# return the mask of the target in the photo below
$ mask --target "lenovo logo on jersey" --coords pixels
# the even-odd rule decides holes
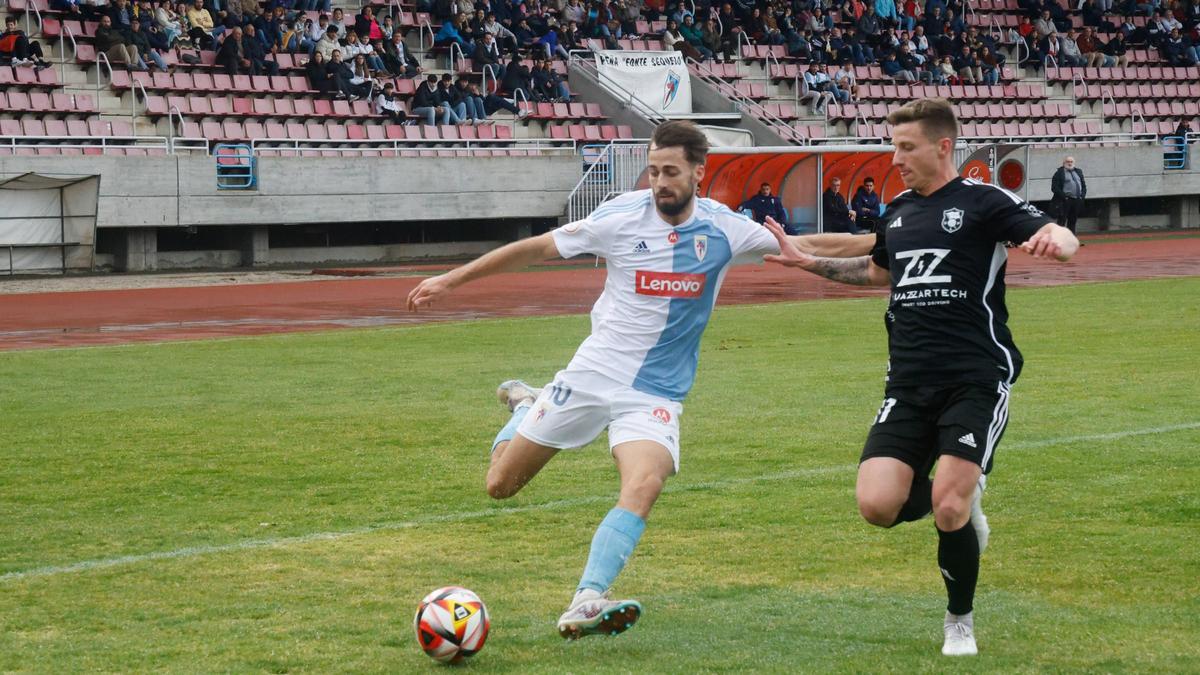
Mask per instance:
[[[659,296],[677,298],[697,298],[701,296],[705,287],[706,279],[704,274],[661,272],[641,270],[637,270],[635,279],[636,287],[636,293],[643,295]]]

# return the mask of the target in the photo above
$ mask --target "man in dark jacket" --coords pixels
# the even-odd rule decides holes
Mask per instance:
[[[855,222],[858,227],[869,231],[875,231],[876,222],[880,214],[880,197],[874,190],[874,181],[872,177],[867,177],[855,193],[851,206],[856,212]]]
[[[148,70],[139,57],[136,49],[122,31],[113,26],[111,17],[106,14],[101,16],[100,24],[95,33],[94,43],[98,51],[104,52],[112,64],[122,63],[129,69]]]
[[[462,91],[453,86],[453,76],[446,72],[442,77],[436,92],[437,101],[442,105],[448,106],[451,112],[451,124],[458,124],[468,119],[466,111],[466,103]]]
[[[516,96],[518,89],[523,93],[525,100],[532,100],[533,86],[529,69],[521,63],[519,56],[515,51],[505,70],[505,75],[502,81],[502,89]]]
[[[797,234],[796,230],[791,226],[787,213],[779,197],[772,195],[772,187],[767,183],[763,183],[758,193],[741,204],[738,209],[744,213],[748,211],[751,218],[757,222],[764,223],[767,217],[771,217],[782,226],[788,234]]]
[[[146,32],[143,28],[139,18],[133,17],[131,25],[131,29],[129,37],[131,43],[137,50],[140,57],[146,62],[152,62],[159,68],[161,72],[168,72],[168,68],[163,58],[153,47]]]
[[[1076,223],[1081,206],[1086,195],[1086,183],[1082,171],[1075,166],[1074,157],[1068,156],[1052,177],[1051,189],[1053,198],[1059,217],[1058,222],[1073,233],[1076,231]]]
[[[441,124],[449,126],[451,112],[449,107],[440,103],[437,91],[437,75],[429,74],[424,82],[417,87],[411,102],[411,112],[419,120],[424,120],[427,125],[436,125],[436,116],[441,115]]]
[[[854,222],[856,213],[850,209],[845,199],[840,192],[841,184],[841,179],[836,177],[831,179],[830,186],[822,195],[823,220],[823,232],[844,232],[858,235],[859,231]]]
[[[497,82],[503,81],[505,74],[505,70],[499,49],[494,36],[490,33],[485,32],[480,39],[475,42],[475,49],[472,55],[475,67],[479,70],[487,69],[491,71],[491,78]]]
[[[244,39],[242,27],[235,27],[227,33],[216,54],[216,63],[224,68],[227,74],[232,77],[240,73],[245,74],[250,74],[254,71],[252,64],[247,57],[245,50],[245,44],[251,41]]]
[[[243,42],[243,52],[245,56],[251,63],[251,74],[256,75],[265,74],[274,76],[279,74],[279,66],[275,61],[267,59],[267,52],[262,43],[255,34],[256,30],[253,25],[246,25],[245,30],[245,38]]]

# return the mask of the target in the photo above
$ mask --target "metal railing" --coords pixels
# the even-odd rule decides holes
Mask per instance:
[[[598,154],[589,158],[591,162],[586,167],[580,180],[568,196],[567,217],[570,222],[584,218],[604,202],[613,197],[633,190],[646,166],[648,154],[648,142],[643,139],[624,139],[613,141],[603,146],[584,146],[584,149],[602,147]]]
[[[1170,135],[1162,138],[1164,150],[1163,159],[1163,170],[1183,170],[1188,168],[1189,161],[1189,142],[1193,135],[1189,134],[1183,136]]]
[[[216,176],[217,190],[246,190],[255,188],[257,180],[257,160],[250,147],[244,144],[219,144],[214,149],[214,159],[216,163]]]
[[[735,86],[725,81],[716,75],[705,65],[690,58],[686,59],[689,64],[695,66],[694,74],[700,79],[726,98],[730,100],[734,107],[735,111],[751,113],[770,128],[775,134],[786,141],[801,145],[807,144],[808,139],[785,121],[769,111],[761,104],[745,96],[738,91]]]
[[[427,18],[423,18],[417,26],[418,30],[419,52],[426,53],[433,47],[435,40],[435,34],[430,23]],[[429,44],[427,48],[424,40],[426,32],[428,32],[429,38]]]
[[[399,156],[414,152],[423,157],[432,152],[435,156],[485,156],[497,151],[508,153],[520,153],[515,156],[567,156],[576,154],[576,141],[572,139],[418,139],[411,140],[401,139],[299,139],[260,138],[251,140],[248,147],[254,156],[303,156],[307,153],[330,151],[345,153],[372,154],[386,151]]]
[[[602,79],[598,70],[591,59],[593,52],[581,50],[574,50],[569,53],[569,65],[584,78],[592,80],[595,84],[605,89],[624,105],[655,125],[664,123],[668,119],[653,107],[628,90],[609,79]]]
[[[170,153],[170,143],[167,137],[157,136],[35,136],[13,135],[0,137],[0,148],[6,148],[14,152],[20,149],[69,149],[92,150],[99,149],[102,155],[111,150],[162,150],[164,154]]]

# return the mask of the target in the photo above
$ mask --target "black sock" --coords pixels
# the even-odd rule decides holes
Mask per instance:
[[[971,612],[978,577],[980,556],[977,536],[973,526],[969,520],[961,529],[951,532],[944,532],[939,528],[938,564],[947,589],[948,599],[947,609],[951,614],[962,615]]]
[[[919,520],[930,514],[932,509],[932,483],[926,475],[919,475],[914,478],[908,499],[902,506],[893,525],[901,523]]]

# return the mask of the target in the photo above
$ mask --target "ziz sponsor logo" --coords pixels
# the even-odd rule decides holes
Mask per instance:
[[[636,294],[677,298],[697,298],[702,295],[706,281],[705,275],[696,273],[678,273],[637,270],[635,278],[636,288]]]

